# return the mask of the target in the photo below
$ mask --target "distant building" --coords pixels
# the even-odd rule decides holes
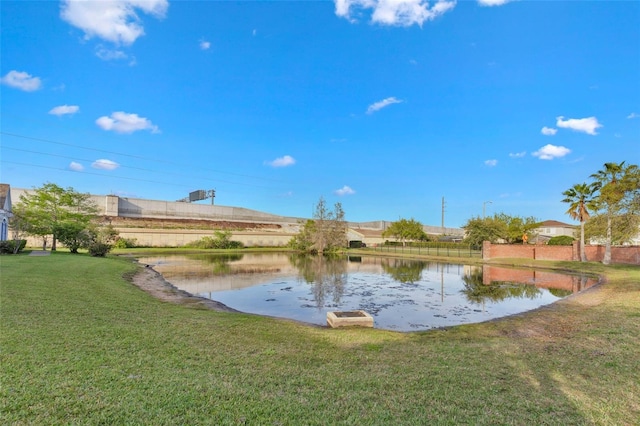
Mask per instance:
[[[536,242],[546,242],[554,237],[561,236],[570,236],[575,238],[576,226],[569,224],[553,220],[548,220],[541,223],[539,228],[538,228],[533,231],[537,233]]]
[[[0,183],[0,241],[5,241],[8,239],[8,235],[9,219],[13,216],[12,212],[12,208],[10,186],[9,184]]]

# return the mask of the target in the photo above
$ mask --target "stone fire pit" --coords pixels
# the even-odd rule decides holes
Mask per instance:
[[[343,311],[327,312],[327,323],[330,327],[334,328],[346,326],[350,326],[373,327],[374,323],[373,316],[362,310],[357,310],[353,311]]]

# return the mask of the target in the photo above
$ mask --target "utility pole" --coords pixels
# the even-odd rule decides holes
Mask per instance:
[[[445,233],[445,199],[443,195],[442,200],[442,217],[441,221],[442,233],[443,236]]]
[[[487,203],[492,204],[492,201],[486,201],[484,202],[483,203],[483,220],[485,217],[485,213],[486,205]]]

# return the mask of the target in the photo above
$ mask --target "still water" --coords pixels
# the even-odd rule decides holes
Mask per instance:
[[[365,310],[374,317],[374,327],[399,331],[412,331],[479,322],[528,311],[551,303],[596,284],[597,278],[590,276],[559,274],[545,271],[514,269],[491,266],[473,266],[414,260],[385,258],[370,256],[330,258],[280,253],[249,253],[245,254],[168,255],[139,258],[139,262],[151,265],[175,286],[194,295],[213,299],[239,311],[284,318],[322,325],[326,325],[326,314],[330,311]]]

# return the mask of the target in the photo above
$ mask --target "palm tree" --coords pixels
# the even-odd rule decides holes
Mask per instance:
[[[594,195],[597,186],[593,184],[580,183],[582,184],[576,184],[571,188],[563,192],[565,198],[561,201],[570,204],[569,208],[566,213],[573,219],[580,221],[580,256],[582,263],[587,261],[585,250],[585,232],[584,227],[585,223],[590,217],[589,210],[595,210]]]
[[[625,161],[618,163],[605,163],[604,168],[591,176],[595,180],[594,186],[599,193],[596,202],[601,205],[606,209],[607,225],[605,245],[605,251],[602,263],[606,265],[610,264],[611,260],[612,226],[612,219],[619,207],[620,202],[624,197],[625,190],[618,183],[630,167],[625,166]]]

